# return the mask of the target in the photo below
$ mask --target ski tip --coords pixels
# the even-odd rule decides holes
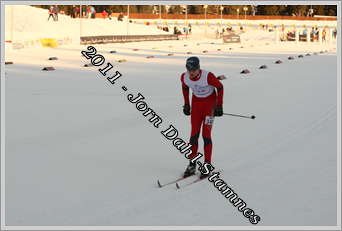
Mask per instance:
[[[158,187],[161,188],[162,186],[159,180],[157,180]]]
[[[179,189],[180,189],[180,187],[178,183],[176,183],[176,188]]]

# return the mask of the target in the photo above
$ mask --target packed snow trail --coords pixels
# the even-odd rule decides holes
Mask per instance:
[[[163,129],[172,123],[179,132],[179,136],[187,141],[190,131],[189,118],[182,114],[182,93],[179,79],[187,56],[183,41],[102,45],[96,47],[124,76],[113,86],[93,68],[82,67],[86,61],[80,57],[81,48],[73,46],[54,49],[19,50],[5,56],[14,61],[14,65],[6,65],[5,75],[6,93],[6,224],[11,225],[211,225],[252,225],[214,187],[211,183],[205,180],[178,191],[173,187],[158,188],[155,180],[175,178],[181,175],[188,162],[159,131],[137,111],[134,105],[128,102],[126,95],[141,93],[146,97],[145,102],[163,118]],[[215,119],[213,133],[213,163],[216,168],[225,169],[221,176],[247,204],[261,216],[260,225],[336,225],[336,219],[336,72],[337,60],[334,52],[287,60],[288,56],[323,50],[319,45],[297,46],[290,44],[265,46],[266,52],[258,48],[238,48],[228,51],[229,46],[202,42],[200,46],[191,43],[187,48],[200,57],[203,68],[228,77],[223,83],[225,88],[224,111],[228,113],[249,114],[257,115],[255,121],[227,116]],[[42,72],[41,68],[47,64],[55,66],[57,71]],[[252,73],[245,75],[238,74],[244,68],[250,69]],[[126,63],[114,62],[119,58],[128,58]],[[170,51],[177,52],[177,56],[165,56]],[[283,59],[283,64],[273,64],[276,59]],[[258,70],[258,66],[266,64],[268,69]],[[47,61],[50,56],[58,57],[57,61]],[[127,94],[121,90],[122,84],[128,88]],[[150,54],[157,55],[154,59],[145,59]],[[140,56],[130,49],[139,48]],[[203,48],[210,50],[207,54],[200,53]],[[118,54],[109,54],[115,48]],[[152,48],[166,44],[158,50]],[[198,144],[201,152],[202,139]]]

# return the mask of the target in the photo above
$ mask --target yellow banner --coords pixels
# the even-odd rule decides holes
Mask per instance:
[[[57,39],[47,38],[43,39],[40,39],[40,42],[43,47],[51,47],[53,48],[58,46],[59,45],[57,41]]]

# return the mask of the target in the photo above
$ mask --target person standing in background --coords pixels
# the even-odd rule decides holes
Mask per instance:
[[[53,7],[54,21],[58,21],[58,17],[59,9],[57,5],[56,5]]]
[[[54,6],[50,6],[49,10],[48,11],[49,15],[48,20],[49,22],[50,17],[52,17],[54,21],[53,7]]]

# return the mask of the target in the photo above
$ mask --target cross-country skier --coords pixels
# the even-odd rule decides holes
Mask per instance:
[[[184,100],[183,113],[188,116],[191,115],[191,132],[190,143],[192,146],[192,153],[189,157],[190,160],[197,156],[198,144],[198,140],[202,126],[202,133],[204,144],[204,159],[205,163],[211,163],[212,151],[212,146],[211,131],[213,124],[214,116],[223,116],[223,95],[224,91],[223,86],[219,80],[213,73],[200,69],[200,62],[198,57],[191,57],[186,60],[186,66],[187,72],[182,73],[181,78]],[[191,162],[187,167],[184,173],[184,177],[190,176],[195,174],[196,164]],[[192,101],[190,107],[189,96],[189,87],[192,91]],[[209,175],[201,173],[201,178],[205,178]],[[225,76],[218,76],[223,78],[224,80]],[[215,87],[217,91],[216,94]]]

